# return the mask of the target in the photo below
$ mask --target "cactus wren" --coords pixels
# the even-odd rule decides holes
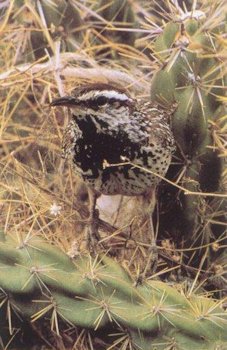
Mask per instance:
[[[51,106],[68,106],[72,113],[72,118],[65,130],[63,140],[63,157],[71,159],[75,167],[75,171],[87,184],[90,191],[91,206],[90,213],[94,213],[97,194],[115,195],[119,194],[129,196],[145,195],[155,189],[160,179],[154,173],[165,176],[171,161],[171,157],[174,149],[174,141],[168,122],[171,112],[153,103],[132,99],[124,89],[109,84],[95,83],[80,87],[74,90],[71,96],[60,97],[52,101]]]

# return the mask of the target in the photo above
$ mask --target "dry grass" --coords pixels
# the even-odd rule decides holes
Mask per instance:
[[[78,202],[78,191],[81,185],[68,164],[64,164],[61,158],[61,144],[62,132],[67,122],[67,110],[64,115],[50,109],[49,102],[55,97],[64,94],[83,82],[88,81],[114,81],[138,92],[147,93],[149,86],[149,77],[144,76],[141,65],[151,66],[150,60],[136,49],[131,48],[124,44],[118,45],[108,39],[87,23],[85,32],[83,25],[77,29],[83,31],[83,37],[81,41],[76,43],[74,52],[62,52],[62,44],[52,39],[42,18],[42,6],[38,9],[34,7],[34,3],[27,1],[21,9],[17,8],[16,2],[12,1],[6,11],[1,27],[2,37],[0,61],[2,65],[0,77],[1,99],[1,120],[0,124],[1,140],[1,161],[0,165],[1,175],[0,185],[1,191],[1,226],[6,233],[19,236],[39,234],[56,244],[60,244],[66,251],[70,250],[73,241],[82,239],[87,215],[86,207]],[[49,47],[44,58],[36,59],[31,51],[31,33],[38,30],[42,32]],[[90,3],[83,7],[79,1],[78,6],[82,18],[92,15],[100,19],[93,9],[95,3]],[[107,51],[112,55],[120,55],[121,59],[111,60]],[[110,226],[104,224],[104,230],[111,230]],[[107,63],[101,64],[105,58]]]

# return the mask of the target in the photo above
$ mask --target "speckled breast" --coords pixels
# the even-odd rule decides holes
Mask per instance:
[[[111,127],[101,119],[99,119],[89,116],[72,120],[66,130],[63,142],[63,155],[72,159],[76,173],[89,185],[102,194],[112,195],[119,194],[130,196],[139,195],[156,186],[160,179],[157,175],[164,176],[167,170],[171,160],[171,144],[167,145],[163,143],[166,139],[165,134],[161,137],[151,140],[149,133],[145,132],[147,125],[141,125],[141,121],[136,119],[130,123],[130,127],[126,124],[115,128]],[[99,122],[99,127],[96,126]]]

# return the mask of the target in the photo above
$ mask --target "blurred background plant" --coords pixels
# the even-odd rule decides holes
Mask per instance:
[[[87,197],[86,190],[76,177],[68,164],[64,164],[60,156],[62,132],[69,118],[67,110],[57,113],[50,110],[49,103],[53,97],[65,94],[81,83],[92,81],[115,82],[129,89],[133,96],[152,99],[164,103],[177,103],[177,108],[172,121],[172,125],[178,148],[167,176],[169,182],[163,181],[159,189],[154,217],[160,257],[157,274],[147,278],[158,279],[170,283],[183,293],[207,294],[222,301],[226,291],[226,229],[225,207],[226,171],[223,166],[226,155],[226,97],[224,93],[226,86],[226,27],[225,18],[226,4],[223,0],[153,1],[126,0],[122,1],[7,0],[0,3],[0,61],[1,65],[0,80],[0,142],[1,170],[0,189],[1,227],[6,235],[20,238],[29,235],[40,236],[66,252],[70,251],[85,254],[83,247],[83,235],[87,213]],[[103,239],[116,259],[135,279],[144,266],[148,252],[148,237],[140,225],[138,209],[135,199],[115,198],[100,199],[100,227]],[[86,332],[73,349],[92,349],[92,336]],[[41,344],[47,337],[42,327],[35,335]],[[133,345],[128,344],[124,349],[131,349]],[[50,343],[54,332],[48,339]]]

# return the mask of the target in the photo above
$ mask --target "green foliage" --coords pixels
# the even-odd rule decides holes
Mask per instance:
[[[115,261],[103,255],[95,258],[80,256],[76,258],[71,258],[57,248],[35,236],[19,241],[9,237],[0,243],[0,258],[1,316],[6,312],[5,324],[1,331],[1,337],[6,336],[7,332],[13,334],[15,323],[18,328],[18,320],[36,324],[45,322],[52,331],[61,334],[62,324],[85,328],[100,335],[99,331],[104,329],[106,334],[122,332],[127,335],[135,348],[152,349],[166,349],[167,345],[174,345],[185,350],[195,347],[202,349],[213,349],[227,341],[225,329],[227,318],[219,304],[211,299],[196,295],[187,296],[162,282],[156,281],[149,282],[142,286],[134,286],[132,278]],[[5,327],[8,321],[8,329]]]

